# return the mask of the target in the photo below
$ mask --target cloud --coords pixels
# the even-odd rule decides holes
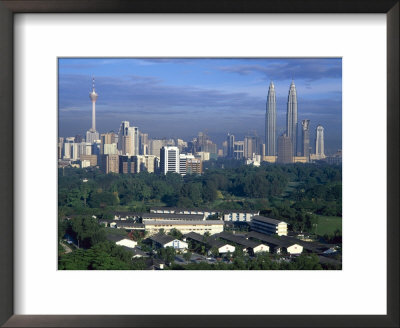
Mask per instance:
[[[309,82],[318,80],[324,78],[332,78],[339,79],[342,75],[341,59],[334,59],[330,60],[324,59],[288,59],[286,60],[277,60],[264,65],[260,64],[250,65],[239,65],[223,66],[219,67],[219,70],[229,73],[233,73],[241,75],[260,74],[267,80],[287,80],[292,78],[296,80],[299,79],[303,79]]]

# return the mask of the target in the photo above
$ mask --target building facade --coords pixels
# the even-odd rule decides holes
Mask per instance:
[[[277,162],[280,163],[284,164],[293,163],[293,153],[292,140],[285,134],[278,138],[278,151]]]
[[[161,171],[163,174],[167,174],[168,172],[179,173],[180,173],[179,169],[180,161],[179,152],[179,148],[174,146],[165,146],[161,148],[160,153],[160,167]]]
[[[265,131],[265,156],[276,156],[276,95],[274,85],[271,81],[268,92],[266,108]]]
[[[286,129],[286,134],[290,139],[292,143],[292,152],[293,156],[297,156],[297,136],[298,132],[297,109],[298,111],[297,104],[297,95],[296,88],[293,80],[289,90],[287,106]]]
[[[287,234],[287,223],[279,220],[269,218],[262,216],[257,215],[252,218],[251,227],[252,230],[258,232],[266,234],[275,234],[279,236],[286,236]]]
[[[320,125],[318,125],[316,129],[316,152],[315,152],[317,160],[318,159],[323,159],[326,157],[324,151],[324,128]]]
[[[100,167],[103,172],[107,174],[110,173],[119,173],[119,155],[100,155],[101,160],[100,163]]]
[[[309,161],[310,153],[310,141],[309,128],[310,120],[302,120],[301,125],[302,123],[302,156],[305,157],[307,162]]]

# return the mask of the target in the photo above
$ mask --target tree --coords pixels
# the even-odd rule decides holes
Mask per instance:
[[[190,261],[192,254],[192,253],[188,251],[184,253],[183,256],[183,257],[187,262]]]
[[[210,250],[211,254],[215,257],[218,257],[219,255],[219,251],[217,247],[213,246]]]
[[[158,255],[168,264],[171,264],[174,260],[176,253],[174,248],[172,247],[168,247],[164,248],[160,248],[158,251]]]
[[[182,239],[183,235],[180,231],[175,228],[173,228],[173,230],[172,228],[168,234],[169,235],[177,239]]]

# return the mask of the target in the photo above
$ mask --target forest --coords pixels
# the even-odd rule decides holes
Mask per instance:
[[[167,206],[189,208],[206,208],[218,210],[258,210],[261,214],[288,222],[291,230],[312,232],[320,216],[342,217],[342,167],[323,164],[298,164],[286,165],[266,164],[259,167],[245,165],[220,168],[210,165],[202,175],[188,175],[183,177],[178,174],[170,173],[163,175],[144,172],[136,174],[103,174],[99,169],[83,169],[71,168],[59,169],[59,192],[58,196],[59,216],[88,214],[111,219],[113,211],[123,211],[146,212],[153,206]],[[341,231],[336,231],[326,238],[341,239]]]

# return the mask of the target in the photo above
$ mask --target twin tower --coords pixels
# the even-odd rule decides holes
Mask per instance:
[[[265,150],[266,156],[276,156],[277,152],[276,141],[277,141],[276,130],[276,91],[273,82],[271,82],[269,87],[267,100],[266,111],[265,134]],[[295,157],[298,152],[297,140],[298,132],[297,103],[296,86],[292,80],[289,90],[287,105],[286,126],[286,136],[291,140],[292,148],[292,153]],[[308,121],[306,124],[308,129]]]

